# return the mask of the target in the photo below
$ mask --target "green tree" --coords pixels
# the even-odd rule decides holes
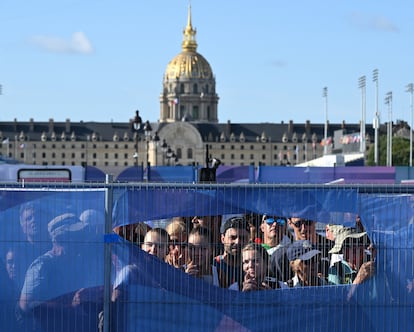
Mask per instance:
[[[392,144],[392,166],[409,166],[409,161],[410,141],[402,137],[393,137]],[[387,136],[382,134],[379,138],[379,150],[378,148],[379,155],[379,166],[386,166],[387,144]],[[375,148],[372,144],[368,153],[366,164],[369,166],[374,166],[374,156]]]

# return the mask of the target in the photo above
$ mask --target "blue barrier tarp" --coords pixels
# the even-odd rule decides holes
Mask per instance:
[[[325,223],[349,224],[355,214],[360,214],[369,237],[377,249],[375,276],[355,289],[351,285],[310,287],[243,293],[211,286],[176,269],[143,252],[140,248],[114,235],[112,240],[106,242],[111,248],[111,279],[113,283],[118,270],[133,263],[139,273],[130,281],[128,302],[114,304],[111,309],[111,330],[116,331],[174,331],[193,330],[216,331],[276,331],[284,329],[307,331],[337,330],[344,331],[410,331],[414,311],[413,208],[414,196],[410,194],[379,193],[363,193],[353,188],[257,186],[188,186],[166,187],[150,186],[116,189],[114,194],[112,227],[139,222],[147,222],[175,216],[216,215],[253,212],[286,215],[300,212]],[[4,330],[17,331],[32,329],[39,331],[57,331],[90,330],[98,325],[98,314],[103,308],[104,260],[104,235],[105,190],[5,190],[1,191],[0,208],[0,241],[3,263],[10,248],[16,249],[16,260],[20,255],[21,263],[17,279],[9,280],[6,269],[0,270],[1,285],[0,302],[1,308],[0,323]],[[22,220],[22,208],[26,202],[35,203],[41,221],[34,229],[38,234],[33,244],[26,238],[30,228]],[[77,223],[57,233],[53,227],[61,223],[55,217],[73,215],[84,227]],[[52,233],[63,243],[64,251],[56,251],[50,237]],[[88,210],[87,216],[81,215]]]

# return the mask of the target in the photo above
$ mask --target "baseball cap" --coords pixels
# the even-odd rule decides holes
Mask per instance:
[[[357,232],[355,229],[347,227],[342,228],[344,229],[338,231],[335,235],[335,244],[333,248],[328,252],[331,253],[339,253],[342,249],[342,247],[345,241],[350,238],[359,239],[363,237],[368,233],[364,232]]]
[[[221,234],[225,234],[227,230],[231,228],[240,229],[244,229],[248,231],[248,225],[246,219],[243,217],[232,217],[228,219],[221,225],[220,230]]]
[[[319,254],[322,252],[319,250],[313,249],[312,243],[310,241],[306,240],[297,240],[299,241],[294,241],[289,247],[286,254],[289,261],[293,261],[294,260],[299,259],[303,261],[306,261]]]
[[[86,226],[75,214],[69,213],[64,214],[60,215],[51,220],[48,224],[48,229],[50,236],[54,239],[59,236],[64,235],[69,233],[78,232],[84,229]]]

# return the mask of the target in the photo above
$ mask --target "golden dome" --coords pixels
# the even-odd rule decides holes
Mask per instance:
[[[177,55],[170,61],[168,65],[165,73],[165,77],[167,80],[181,78],[212,78],[213,76],[212,70],[210,65],[204,57],[200,54],[196,52],[188,52],[184,51]]]
[[[196,31],[192,26],[191,19],[191,6],[189,6],[188,13],[188,18],[187,25],[184,30],[183,33],[182,52],[175,56],[169,63],[165,72],[165,80],[174,80],[178,78],[212,78],[213,75],[211,67],[207,60],[200,54],[196,52],[197,44],[195,39]]]

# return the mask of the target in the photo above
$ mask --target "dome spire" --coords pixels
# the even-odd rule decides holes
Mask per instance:
[[[195,52],[197,48],[197,43],[195,38],[196,32],[196,30],[192,28],[191,15],[191,4],[189,4],[188,8],[188,12],[187,25],[184,30],[183,33],[183,38],[182,47],[183,51],[186,51]]]

